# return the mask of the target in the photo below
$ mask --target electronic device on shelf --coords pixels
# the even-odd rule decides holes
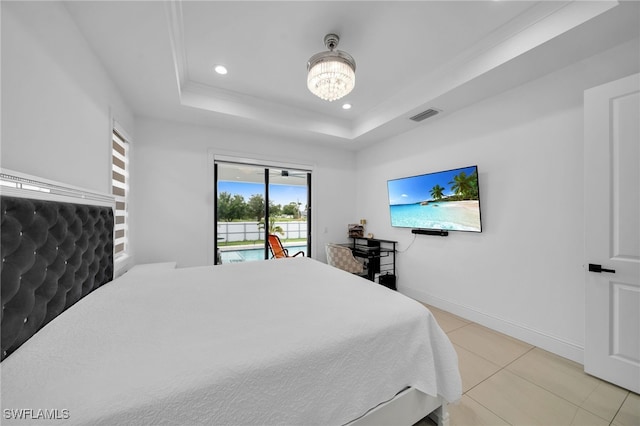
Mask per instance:
[[[372,238],[358,237],[350,237],[351,241],[349,245],[354,256],[362,259],[365,264],[366,277],[371,281],[375,281],[391,289],[396,290],[396,241]]]

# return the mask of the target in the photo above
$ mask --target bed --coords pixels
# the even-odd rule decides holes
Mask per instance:
[[[73,302],[48,321],[17,347],[11,346],[1,363],[2,424],[41,424],[134,425],[150,424],[183,425],[316,424],[321,425],[412,424],[433,411],[439,424],[447,424],[446,403],[460,399],[461,388],[455,351],[429,311],[423,305],[391,290],[309,258],[296,258],[192,268],[174,268],[169,264],[135,268],[112,281],[108,261],[94,277],[91,265],[82,291],[68,290]],[[3,337],[11,300],[5,290],[6,263],[2,267]],[[107,241],[98,257],[109,257]],[[48,294],[56,292],[32,289],[32,293]],[[90,255],[90,265],[96,263],[96,256]],[[6,228],[3,208],[3,236]],[[3,261],[6,253],[3,237]]]

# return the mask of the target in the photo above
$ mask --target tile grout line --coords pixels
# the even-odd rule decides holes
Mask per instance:
[[[531,344],[533,346],[503,366],[498,365],[499,369],[478,383],[469,388],[468,390],[462,393],[487,410],[509,424],[511,424],[499,415],[470,396],[468,393],[492,377],[504,370],[533,385],[543,391],[557,397],[576,408],[572,421],[576,418],[580,409],[606,422],[607,420],[580,405],[577,405],[563,396],[556,393],[520,375],[513,371],[506,369],[511,365],[538,347]],[[619,413],[630,394],[627,391],[627,394],[617,409],[610,421],[608,421],[609,426],[613,426],[614,420]],[[486,361],[496,365],[493,361],[489,360],[472,350],[458,343],[459,346]],[[451,333],[459,330],[463,328],[477,323],[464,321],[467,323],[446,332],[447,336]],[[513,339],[526,344],[518,339],[512,338]],[[589,396],[596,390],[594,389]],[[589,398],[587,397],[585,401]]]
[[[513,424],[505,419],[497,413],[496,413],[489,408],[484,405],[478,401],[473,398],[472,396],[468,395],[467,396],[465,392],[465,395],[476,403],[502,420],[509,425],[514,426]]]
[[[610,426],[614,424],[613,423],[615,419],[620,412],[624,404],[629,397],[630,396],[630,392],[627,392],[627,394],[622,402],[618,408],[615,414],[614,414],[610,423]]]
[[[470,352],[476,356],[492,364],[497,366],[500,370],[507,367],[509,365],[528,353],[532,350],[537,348],[538,347],[534,346],[528,349],[523,353],[513,360],[502,366],[491,360],[477,353],[473,350],[464,346],[461,344],[452,342],[452,344],[459,346],[464,349]],[[446,332],[447,336],[448,338],[448,332],[447,334]]]
[[[609,422],[610,426],[621,408],[626,398],[622,402],[618,408],[618,409],[610,421],[604,418],[600,415],[593,412],[585,408],[581,405],[577,405],[573,402],[565,398],[564,396],[546,388],[539,384],[534,382],[523,376],[514,371],[506,370],[523,380],[551,394],[576,407],[577,409],[574,418],[580,408],[583,410],[594,416],[599,418],[606,422]],[[506,368],[514,362],[521,358],[519,357],[504,367]],[[528,353],[537,347],[534,346]],[[595,390],[595,389],[588,395],[590,396]],[[588,398],[582,401],[584,403]],[[526,353],[522,355],[523,357]]]
[[[468,392],[474,389],[487,380],[504,370],[533,385],[545,392],[557,397],[568,403],[576,408],[572,421],[572,423],[577,415],[579,410],[581,407],[559,395],[543,387],[538,384],[527,379],[514,372],[506,369],[511,365],[534,350],[539,347],[531,345],[533,346],[503,366],[501,366],[498,370],[470,388],[462,394],[472,399],[481,406],[507,423],[511,424],[505,419],[469,395]],[[460,345],[458,345],[486,361],[492,362],[471,350]],[[600,417],[601,416],[596,415],[588,410],[584,410],[605,421],[607,420]],[[614,416],[608,426],[612,426],[612,423],[615,418],[615,414]],[[622,404],[618,410],[621,408]]]
[[[511,371],[506,369],[507,367],[515,362],[536,348],[536,345],[510,362],[503,367],[480,382],[472,387],[466,392],[462,393],[470,398],[481,406],[501,419],[507,423],[511,425],[511,423],[492,410],[473,398],[472,396],[467,394],[467,393],[481,384],[490,378],[504,370],[508,372],[546,392],[554,396],[558,397],[576,408],[575,412],[572,418],[571,425],[576,417],[578,412],[581,407],[576,405],[562,397],[527,379]],[[612,426],[613,419],[609,424],[609,426]],[[591,414],[595,414],[585,410]],[[600,418],[602,417],[596,416]],[[605,421],[607,420],[601,419]]]
[[[510,362],[504,366],[499,366],[500,368],[496,371],[475,385],[470,388],[465,392],[463,393],[465,394],[478,386],[490,378],[494,376],[516,361],[528,353],[532,350],[536,348],[534,347],[533,347]],[[484,360],[491,362],[485,358],[466,348],[463,349],[470,351],[475,355],[483,359]],[[498,364],[493,364],[496,365]]]
[[[449,331],[449,332],[446,333],[447,335],[452,332],[457,331],[461,329],[470,325],[471,324],[463,324],[465,325],[461,325],[461,326]]]

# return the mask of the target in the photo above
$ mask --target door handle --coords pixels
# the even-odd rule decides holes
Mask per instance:
[[[595,272],[599,273],[604,272],[611,273],[615,273],[615,271],[614,269],[610,269],[604,268],[600,265],[598,264],[591,264],[591,262],[588,266],[588,270],[591,272]]]

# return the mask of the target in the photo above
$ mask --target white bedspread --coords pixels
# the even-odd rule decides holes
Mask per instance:
[[[187,425],[309,424],[332,425],[346,424],[407,386],[453,401],[460,397],[461,389],[455,350],[428,310],[419,303],[389,289],[307,258],[302,258],[128,274],[100,288],[57,318],[1,363],[3,424],[14,424],[5,411],[18,409],[53,410],[70,418],[55,424],[132,425],[152,424]],[[14,423],[33,424],[31,419]]]

